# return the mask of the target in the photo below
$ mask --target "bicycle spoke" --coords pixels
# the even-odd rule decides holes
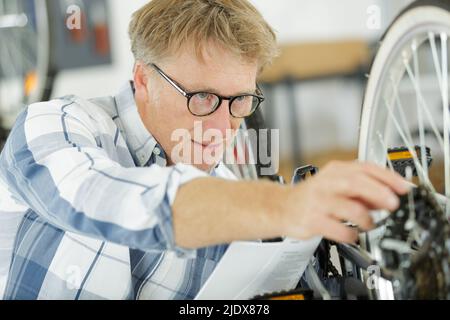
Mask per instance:
[[[450,128],[449,123],[450,119],[449,106],[448,81],[448,68],[447,45],[447,34],[443,33],[441,35],[441,51],[442,59],[441,63],[442,67],[442,85],[441,89],[443,106],[444,118],[444,152],[445,174],[445,194],[448,198],[450,195],[450,157],[449,148],[450,150],[449,141]],[[445,208],[448,215],[449,206]]]
[[[419,95],[416,91],[416,99],[417,115],[419,130],[419,137],[421,153],[422,154],[421,159],[423,169],[424,167],[424,173],[428,179],[428,169],[427,158],[425,157],[426,153],[426,148],[424,128],[423,120],[422,111],[420,107],[420,100]],[[411,47],[413,54],[414,73],[417,83],[418,89],[421,90],[421,86],[418,56],[417,51],[418,49],[416,40],[414,40]]]
[[[391,75],[390,79],[394,94],[394,96],[395,104],[399,113],[401,123],[405,131],[407,139],[412,146],[414,144],[408,124],[406,120],[406,116],[404,112],[404,109],[399,96],[398,89],[395,83],[394,82],[393,78]]]
[[[384,104],[387,109],[392,120],[400,136],[405,144],[413,159],[414,164],[415,164],[418,175],[421,182],[425,184],[434,192],[436,192],[433,185],[431,183],[428,178],[424,175],[424,171],[418,159],[416,152],[413,148],[413,147],[409,142],[406,137],[398,121],[393,112],[392,108],[386,100],[384,100]]]
[[[442,138],[430,112],[427,104],[425,100],[414,76],[408,61],[406,57],[403,57],[403,62],[408,75],[419,98],[420,104],[427,117],[428,121],[431,126],[434,133],[442,149],[443,151],[444,149],[444,143],[443,138]]]
[[[441,68],[438,55],[436,46],[435,37],[434,33],[430,32],[428,33],[428,37],[430,44],[432,52],[433,62],[436,74],[440,88],[442,88],[442,77]]]
[[[392,171],[395,171],[391,160],[388,153],[388,149],[386,144],[383,138],[383,137],[379,131],[377,131],[377,135],[379,139],[379,141],[383,149],[384,150],[385,150],[386,159],[389,167]]]
[[[408,203],[409,213],[408,219],[405,224],[405,228],[408,229],[412,229],[415,219],[415,204],[412,192],[408,193]],[[410,182],[412,182],[412,171],[411,167],[408,166],[405,171],[406,179]]]

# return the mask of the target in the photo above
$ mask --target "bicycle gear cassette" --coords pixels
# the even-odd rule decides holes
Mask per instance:
[[[392,280],[395,298],[400,299],[450,299],[450,226],[443,209],[437,202],[429,189],[423,186],[419,186],[400,198],[400,207],[386,219],[386,230],[379,244],[383,259],[383,263],[386,268],[392,271],[393,276]]]

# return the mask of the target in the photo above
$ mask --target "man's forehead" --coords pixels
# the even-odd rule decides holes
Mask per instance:
[[[215,90],[219,89],[222,91],[228,88],[235,93],[252,92],[255,90],[256,78],[258,67],[257,62],[246,61],[231,51],[217,45],[211,44],[211,46],[204,45],[200,56],[197,50],[192,46],[181,49],[175,54],[164,62],[164,68],[173,75],[177,75],[179,81],[186,85],[186,89],[195,90],[204,90],[208,89]]]
[[[234,64],[251,65],[258,64],[258,61],[247,58],[234,50],[217,41],[211,40],[198,43],[192,42],[187,42],[179,47],[168,49],[168,55],[163,59],[168,61],[185,60],[194,60],[200,64],[205,64],[209,66],[220,65],[221,60],[225,60]]]

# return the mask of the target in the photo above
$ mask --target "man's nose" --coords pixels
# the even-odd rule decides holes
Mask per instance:
[[[218,109],[213,113],[205,118],[203,125],[203,130],[212,129],[220,130],[220,131],[225,139],[227,129],[231,129],[231,116],[229,110],[229,106],[230,100],[222,100],[222,102]]]

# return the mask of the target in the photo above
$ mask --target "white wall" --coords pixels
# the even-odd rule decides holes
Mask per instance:
[[[252,0],[256,7],[262,12],[265,17],[278,32],[280,42],[307,41],[320,41],[333,39],[352,38],[376,38],[379,34],[381,30],[371,30],[366,27],[367,17],[368,17],[367,10],[371,5],[377,5],[380,9],[380,18],[386,17],[382,4],[383,0],[341,0],[337,1],[327,0],[283,0],[279,1],[267,0]],[[387,19],[382,19],[382,28],[385,24]]]

